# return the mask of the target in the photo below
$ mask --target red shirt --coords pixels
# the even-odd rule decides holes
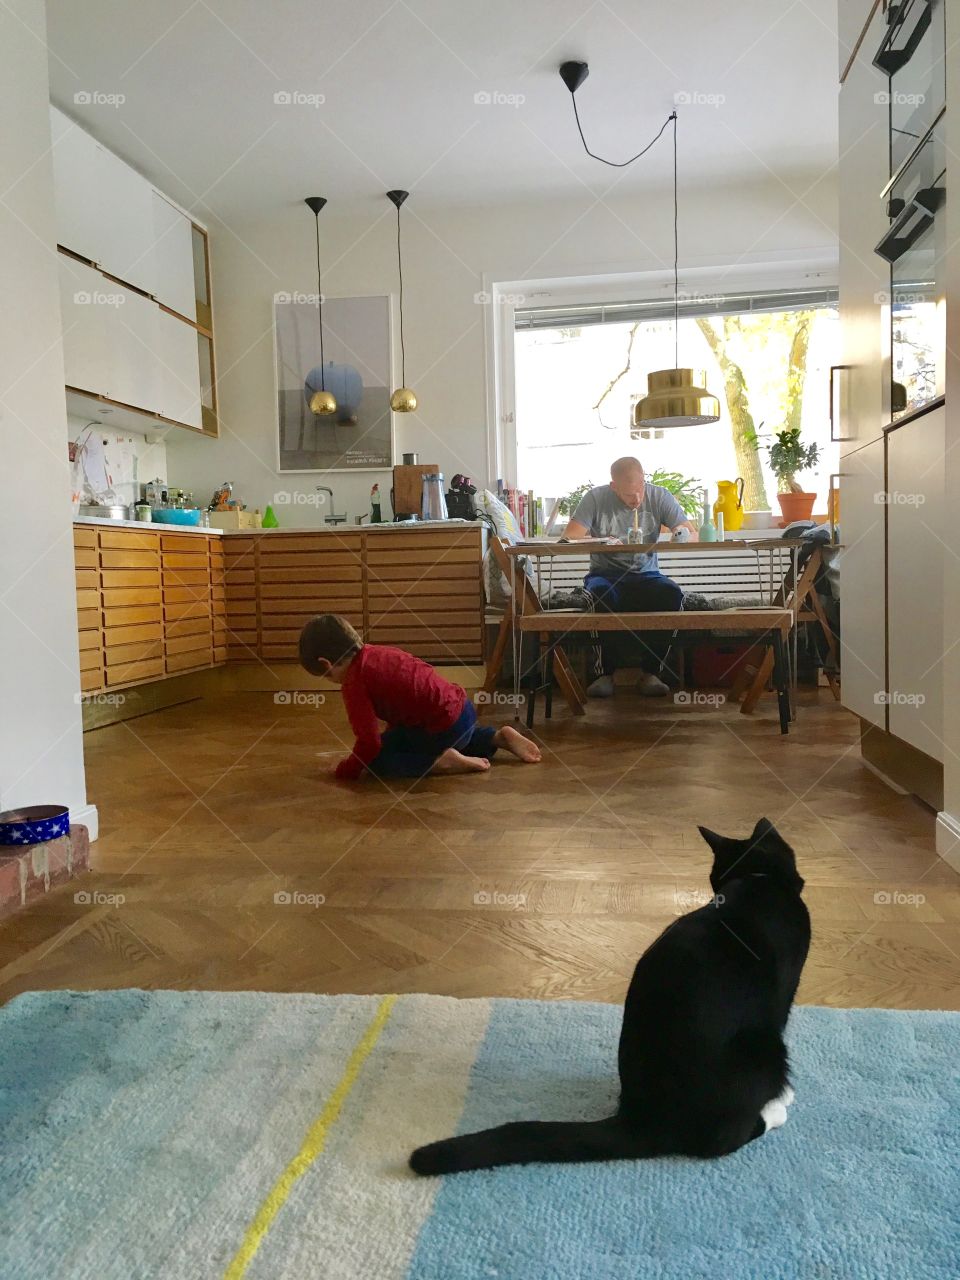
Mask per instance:
[[[461,714],[466,697],[464,689],[442,678],[429,664],[405,651],[393,647],[365,644],[349,666],[341,686],[345,706],[356,740],[351,755],[337,765],[336,777],[355,780],[377,756],[382,746],[378,721],[422,729],[430,733],[439,733],[449,728]]]

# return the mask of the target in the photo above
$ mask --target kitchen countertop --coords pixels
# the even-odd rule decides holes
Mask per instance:
[[[450,519],[443,521],[387,522],[371,525],[368,521],[361,525],[343,524],[308,527],[282,527],[274,529],[251,529],[229,530],[153,522],[77,516],[73,519],[75,524],[167,533],[215,536],[256,536],[278,534],[303,534],[361,532],[395,532],[399,530],[434,531],[449,527],[480,527],[479,522],[460,519]]]

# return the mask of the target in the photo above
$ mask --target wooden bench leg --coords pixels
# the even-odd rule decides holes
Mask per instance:
[[[557,682],[564,695],[574,715],[585,715],[585,694],[565,652],[560,646],[555,645],[553,659]]]
[[[773,669],[774,659],[773,651],[770,646],[766,646],[763,652],[763,656],[757,668],[747,691],[741,703],[740,710],[742,714],[752,714],[770,678]]]
[[[730,696],[732,700],[739,702],[750,684],[758,669],[763,662],[768,652],[766,647],[752,644],[745,655],[741,664],[735,674],[732,682]]]

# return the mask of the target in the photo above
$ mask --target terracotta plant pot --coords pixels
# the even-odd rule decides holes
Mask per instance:
[[[807,520],[811,518],[816,496],[815,492],[788,492],[777,494],[783,518],[779,523],[779,527],[783,528],[796,521]]]

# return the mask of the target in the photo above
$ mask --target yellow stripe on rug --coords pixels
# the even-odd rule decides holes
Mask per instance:
[[[377,1043],[398,997],[390,994],[382,999],[375,1015],[353,1052],[341,1077],[323,1109],[309,1130],[297,1154],[289,1163],[263,1202],[232,1261],[224,1274],[224,1280],[241,1280],[261,1245],[273,1222],[288,1198],[297,1181],[304,1175],[323,1150],[329,1133],[336,1121],[365,1061]]]

